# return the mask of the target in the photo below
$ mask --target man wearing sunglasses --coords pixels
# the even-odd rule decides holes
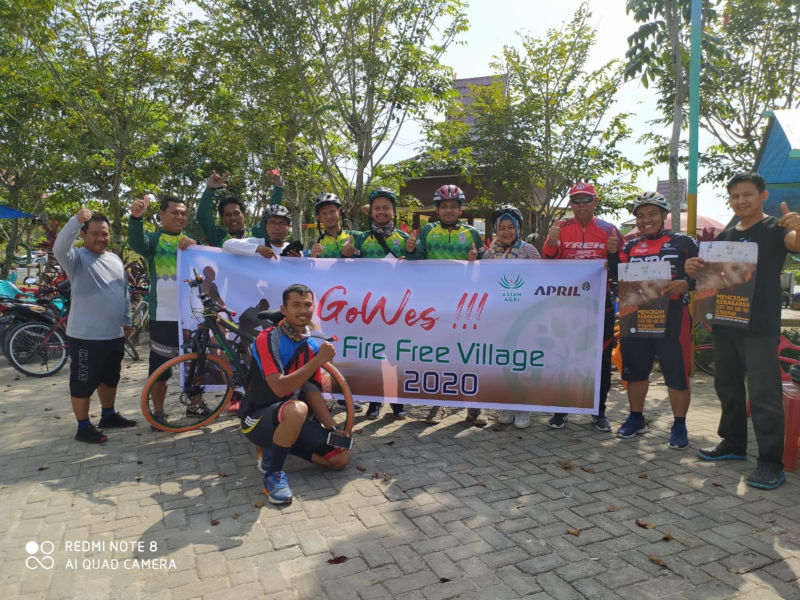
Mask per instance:
[[[570,201],[569,206],[575,216],[552,225],[542,250],[542,256],[546,259],[609,259],[618,260],[618,250],[623,241],[620,233],[614,225],[595,217],[594,212],[598,202],[596,191],[592,183],[578,182],[570,188],[568,193]],[[606,401],[610,387],[611,371],[611,354],[613,346],[614,309],[610,294],[610,288],[607,284],[606,296],[599,410],[598,414],[591,417],[595,430],[603,432],[611,432],[611,426],[605,415]],[[547,424],[553,429],[560,429],[565,427],[568,416],[564,413],[555,413]]]

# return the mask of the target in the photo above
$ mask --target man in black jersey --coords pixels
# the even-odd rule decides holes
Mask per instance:
[[[782,460],[784,449],[784,415],[780,371],[777,352],[780,330],[780,275],[787,252],[800,252],[800,215],[789,211],[785,203],[781,204],[782,214],[780,219],[765,214],[762,207],[768,195],[763,177],[754,172],[736,174],[727,184],[730,205],[740,222],[725,229],[716,239],[720,241],[755,242],[758,246],[755,288],[748,327],[740,328],[714,324],[713,335],[715,368],[714,383],[722,410],[718,431],[722,441],[712,448],[698,450],[698,456],[705,461],[746,460],[747,426],[745,379],[746,375],[752,421],[759,450],[757,468],[747,477],[746,484],[761,489],[775,489],[785,481]],[[703,266],[703,259],[696,258],[686,261],[686,273],[693,277]]]

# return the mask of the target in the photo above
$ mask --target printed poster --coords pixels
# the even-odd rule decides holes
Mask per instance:
[[[697,272],[695,298],[695,319],[699,321],[743,328],[748,326],[755,285],[758,248],[755,242],[735,242],[720,241],[716,242],[701,242],[699,246],[699,257],[704,260],[704,267]]]
[[[648,262],[623,263],[619,265],[618,281],[620,332],[620,337],[663,337],[665,333],[669,296],[663,293],[663,289],[671,280],[671,270],[669,262]]]

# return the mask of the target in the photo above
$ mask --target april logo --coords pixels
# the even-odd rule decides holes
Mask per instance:
[[[55,560],[50,556],[54,551],[55,547],[52,541],[45,541],[40,544],[34,541],[29,541],[25,546],[25,550],[30,555],[26,558],[25,565],[30,570],[35,570],[39,568],[46,570],[52,569],[55,565]],[[44,556],[40,558],[36,555],[40,551]]]

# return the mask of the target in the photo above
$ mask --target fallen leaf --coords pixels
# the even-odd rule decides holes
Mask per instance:
[[[523,439],[522,436],[516,436],[518,440],[522,440]]]
[[[451,581],[450,579],[443,577],[442,576],[439,580],[440,583],[445,583]]]
[[[218,474],[218,476],[222,477],[226,477],[229,475],[223,471],[220,471]]]
[[[57,419],[61,419],[61,417],[57,415],[54,415],[54,418]]]
[[[363,472],[367,470],[366,469],[365,467],[357,464],[355,468],[359,471]]]
[[[346,556],[342,555],[331,558],[326,561],[330,564],[340,564],[345,562],[349,559]]]
[[[54,410],[50,407],[45,407],[44,410],[44,411],[48,412],[46,411],[50,411]]]
[[[193,458],[192,456],[193,460],[199,460],[199,456],[193,456]]]
[[[648,477],[649,476],[645,473],[643,473],[638,476],[641,479],[647,479]]]
[[[48,467],[46,466],[42,466],[37,469],[37,471],[43,471],[48,469]]]
[[[657,556],[652,554],[648,556],[651,562],[660,566],[664,567],[666,566],[664,561],[660,558]]]
[[[460,474],[468,474],[470,472],[469,469],[462,469],[457,472]]]
[[[262,501],[257,501],[254,506],[257,508],[261,508],[264,506],[264,502]]]
[[[219,524],[220,521],[216,519],[214,519],[210,521],[211,526],[215,526]]]
[[[582,467],[582,470],[590,474],[596,474],[597,471],[595,469],[588,467]]]
[[[361,434],[363,432],[363,428],[355,430],[351,433],[356,434]]]
[[[581,441],[580,439],[575,437],[570,437],[572,438],[568,438],[568,442],[569,441],[573,443],[578,443]]]
[[[723,488],[724,486],[723,484],[716,482],[712,482],[712,484],[714,487]]]
[[[141,465],[142,463],[143,465],[143,461],[137,461],[137,464]]]
[[[674,539],[671,533],[667,533],[663,535],[662,540],[665,541],[670,541]]]
[[[572,464],[572,461],[568,459],[559,459],[556,463],[559,467],[563,469],[568,471],[573,469],[575,466],[573,462]]]
[[[652,529],[656,526],[654,524],[648,523],[640,519],[636,519],[636,523],[639,527],[647,529]]]
[[[407,488],[401,488],[402,493],[403,492],[407,492]]]
[[[390,441],[386,442],[386,445],[391,446],[395,444],[395,441]]]
[[[174,471],[169,471],[165,474],[168,475],[172,475],[176,472]]]
[[[567,531],[568,534],[578,537],[580,533],[580,530],[576,528],[568,528]]]
[[[486,487],[486,483],[482,482],[483,481],[480,481],[476,482],[476,485],[484,487]]]
[[[239,518],[239,517],[238,513],[234,513],[231,518],[235,520]]]

